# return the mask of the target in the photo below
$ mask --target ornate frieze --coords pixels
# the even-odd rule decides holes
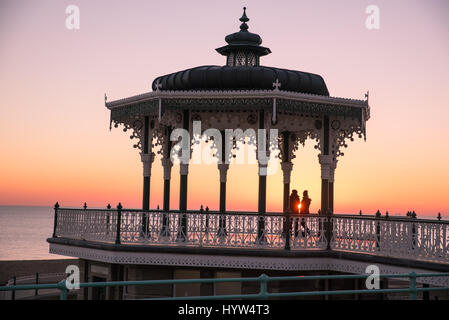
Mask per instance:
[[[183,115],[182,110],[166,110],[166,108],[162,114],[162,115],[160,123],[165,126],[169,126],[173,128],[182,128],[183,120]]]
[[[171,144],[170,141],[170,131],[169,127],[161,125],[159,125],[153,132],[153,136],[152,141],[154,141],[151,148],[155,148],[159,147],[157,154],[162,156],[161,157],[163,158],[168,157],[170,157]]]
[[[321,132],[313,128],[308,128],[310,129],[298,130],[289,133],[288,154],[288,158],[284,159],[285,150],[284,149],[284,144],[283,139],[285,138],[281,135],[279,135],[279,158],[283,161],[290,161],[296,158],[296,152],[299,148],[300,145],[304,146],[307,139],[315,140],[315,144],[314,148],[319,150],[320,146],[320,138]]]
[[[194,90],[183,91],[181,90],[172,91],[168,90],[164,91],[156,91],[150,92],[106,103],[106,108],[113,109],[133,104],[145,102],[150,100],[167,99],[228,99],[232,98],[249,99],[265,99],[269,106],[272,107],[272,101],[275,97],[278,100],[284,99],[288,100],[337,106],[352,107],[365,109],[366,120],[369,120],[369,111],[368,100],[361,100],[337,97],[333,97],[304,93],[275,90],[205,90],[198,91]]]
[[[230,110],[239,111],[245,110],[249,111],[265,109],[271,108],[272,104],[272,100],[268,98],[236,98],[231,95],[227,98],[211,98],[207,97],[201,98],[175,98],[163,99],[162,102],[163,108],[169,110],[174,110],[187,109],[195,111],[232,111]]]
[[[116,121],[120,123],[126,122],[129,118],[139,117],[152,114],[156,115],[158,111],[158,103],[157,99],[152,99],[154,100],[149,100],[142,102],[133,103],[125,105],[120,106],[115,108],[111,108],[111,123]]]
[[[171,96],[165,93],[162,98],[160,91],[154,95],[149,95],[146,101],[139,100],[134,103],[131,101],[125,104],[120,104],[112,102],[106,105],[111,111],[111,121],[122,121],[127,118],[136,116],[152,114],[158,115],[159,111],[159,102],[161,102],[162,114],[169,110],[173,111],[187,109],[194,111],[221,112],[266,110],[273,113],[273,101],[276,99],[276,113],[287,113],[298,116],[310,116],[321,117],[325,115],[332,116],[341,116],[347,118],[354,118],[366,121],[369,117],[369,108],[361,102],[352,99],[350,104],[346,99],[341,99],[321,97],[317,96],[315,100],[324,100],[319,102],[312,102],[310,98],[306,100],[293,99],[284,94],[278,93],[274,95],[272,91],[272,97],[257,97],[261,92],[248,92],[249,97],[240,97],[242,93],[236,92],[232,92],[226,97],[224,91],[220,96],[216,98],[209,92],[205,92],[199,96],[197,92],[185,93],[183,97],[177,98],[175,93]],[[269,116],[269,121],[273,123],[273,116]],[[275,98],[275,95],[286,96],[282,98]],[[267,96],[267,91],[262,93]],[[326,103],[330,99],[332,103]]]
[[[218,130],[235,129],[240,129],[244,130],[248,129],[252,129],[257,131],[258,127],[258,117],[257,112],[253,111],[224,112],[206,112],[194,111],[191,116],[201,120],[195,120],[197,121],[201,121],[201,128],[203,131],[209,128],[214,128]]]
[[[320,103],[316,103],[300,101],[296,100],[284,99],[277,99],[277,109],[280,111],[302,116],[306,115],[323,117],[321,116],[337,116],[350,117],[354,118],[361,119],[363,109],[359,108],[355,108],[347,106],[341,105],[339,106]]]
[[[107,103],[105,104],[111,111],[111,120],[116,127],[120,124],[124,124],[126,130],[134,129],[133,137],[138,140],[134,147],[141,149],[140,127],[135,122],[142,123],[142,117],[148,114],[155,123],[154,135],[158,144],[165,133],[162,127],[168,127],[177,128],[182,127],[183,110],[190,109],[190,121],[201,121],[202,129],[213,128],[220,130],[240,128],[244,130],[251,129],[258,131],[258,110],[265,110],[265,119],[264,128],[293,132],[293,138],[290,155],[294,158],[294,153],[308,138],[316,141],[315,149],[321,149],[321,130],[317,124],[324,115],[331,116],[331,147],[335,158],[344,154],[340,149],[346,146],[345,139],[353,139],[354,134],[365,135],[365,122],[369,117],[369,109],[367,101],[317,96],[308,94],[294,93],[275,90],[259,90],[257,91],[158,91]],[[254,138],[248,144],[256,144]],[[272,107],[276,98],[276,108]]]
[[[130,139],[135,141],[133,145],[134,148],[142,149],[142,142],[143,124],[144,122],[143,117],[132,117],[122,121],[116,120],[113,121],[115,129],[116,127],[117,129],[120,124],[123,125],[123,131],[126,132],[131,129],[132,133],[130,136]]]
[[[358,136],[358,138],[366,137],[364,129],[364,123],[357,119],[347,118],[343,118],[340,117],[336,118],[331,118],[330,125],[330,140],[331,152],[335,161],[339,157],[344,155],[342,148],[348,148],[347,141],[354,141],[355,136]]]

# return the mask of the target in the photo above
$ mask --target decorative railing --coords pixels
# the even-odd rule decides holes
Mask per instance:
[[[332,250],[339,250],[364,253],[368,253],[382,256],[400,258],[412,258],[415,260],[422,260],[449,263],[449,222],[445,221],[424,220],[412,218],[382,218],[350,216],[340,217],[335,215],[331,218],[332,228],[330,246]]]
[[[59,209],[55,215],[55,232],[53,236],[84,240],[106,242],[111,242],[115,241],[117,234],[117,225],[118,211],[111,210],[91,209],[87,210],[69,209]]]
[[[274,249],[326,249],[328,241],[323,230],[328,218],[323,216],[309,215],[304,217],[294,216],[289,217],[280,213],[266,214],[231,212],[222,213],[209,211],[189,211],[185,212],[175,211],[166,212],[158,211],[141,211],[124,209],[118,210],[86,209],[74,209],[58,208],[57,213],[54,237],[122,244],[169,245],[179,245],[199,247],[259,248]],[[116,222],[120,220],[119,228]]]
[[[55,207],[54,239],[58,237],[116,244],[151,245],[254,249],[285,250],[328,250],[352,252],[406,259],[449,263],[449,222],[411,218],[362,216],[333,214],[329,216],[313,214],[305,215],[297,215],[277,213],[231,212],[224,213],[211,211],[172,211],[123,209],[120,205],[117,209],[72,209]]]

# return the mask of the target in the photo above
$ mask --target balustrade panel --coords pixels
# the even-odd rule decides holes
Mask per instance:
[[[69,209],[59,209],[58,214],[56,231],[57,237],[62,237],[81,240],[99,241],[103,241],[107,242],[114,241],[116,235],[117,217],[117,213],[113,211],[109,211],[90,209],[81,210]]]

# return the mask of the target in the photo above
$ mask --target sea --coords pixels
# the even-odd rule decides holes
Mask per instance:
[[[34,260],[63,259],[68,257],[49,253],[49,245],[45,240],[52,236],[53,228],[54,211],[52,207],[30,206],[0,206],[0,261],[11,260]]]

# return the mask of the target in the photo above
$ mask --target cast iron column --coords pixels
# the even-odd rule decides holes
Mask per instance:
[[[169,227],[170,221],[169,222],[170,199],[170,187],[171,171],[173,164],[170,158],[171,142],[170,140],[171,128],[167,128],[165,135],[165,139],[163,149],[162,158],[161,160],[163,168],[164,174],[164,185],[163,208],[163,215],[162,228],[161,232],[165,237],[170,235],[169,231]]]
[[[322,183],[321,192],[321,214],[327,217],[326,221],[324,223],[324,231],[326,236],[327,242],[327,249],[330,250],[330,243],[332,228],[329,204],[329,188],[330,170],[332,163],[332,155],[329,154],[330,144],[329,116],[324,117],[322,140],[322,153],[318,156],[321,167],[321,179]]]
[[[143,165],[143,191],[142,210],[149,210],[150,185],[151,165],[151,155],[150,136],[149,121],[149,117],[145,115],[143,130],[143,139],[142,143],[143,151],[141,154],[141,158]]]
[[[143,132],[142,151],[141,155],[141,159],[143,166],[143,189],[142,210],[149,210],[150,196],[150,184],[151,168],[153,160],[153,157],[151,149],[151,139],[152,135],[151,130],[149,123],[149,117],[145,115],[144,121]],[[144,213],[142,217],[142,233],[146,234],[148,230],[148,224],[147,215]]]
[[[229,168],[229,164],[221,163],[223,164],[218,164],[218,167],[220,175],[220,194],[219,211],[221,212],[225,212],[226,210],[226,190],[227,176],[227,172]]]
[[[324,120],[323,127],[322,151],[320,155],[318,156],[321,167],[321,212],[324,216],[328,213],[329,207],[329,176],[330,166],[332,163],[332,157],[329,153],[329,132],[330,134],[329,127],[329,117],[325,115]]]
[[[265,222],[264,218],[266,210],[266,179],[267,165],[266,165],[259,163],[258,169],[259,181],[259,188],[258,193],[259,197],[258,206],[259,219],[258,230],[258,237],[259,241],[264,242],[265,239],[264,234]]]
[[[229,164],[223,163],[217,165],[220,173],[220,195],[219,210],[222,214],[226,212],[226,188],[227,176],[227,172],[229,168]],[[220,215],[219,226],[218,234],[219,236],[223,236],[227,235],[226,228],[226,216],[224,215]]]
[[[290,208],[289,198],[290,188],[290,182],[292,169],[293,165],[292,162],[282,162],[281,164],[281,168],[283,172],[283,186],[284,184],[283,191],[283,209],[285,213],[289,212]]]
[[[229,165],[226,160],[228,160],[228,156],[226,153],[226,149],[227,141],[225,141],[225,131],[221,131],[222,141],[221,151],[220,155],[221,159],[220,158],[221,163],[218,163],[218,167],[220,176],[220,191],[219,210],[222,214],[226,212],[226,192],[227,172],[229,168]],[[227,236],[226,227],[226,215],[220,215],[219,220],[219,225],[218,236]]]
[[[180,163],[180,191],[179,210],[180,210],[178,223],[179,227],[177,236],[177,240],[183,242],[187,240],[187,212],[186,214],[187,206],[187,185],[188,171],[189,165]]]
[[[285,249],[290,250],[291,231],[290,200],[289,202],[290,183],[291,173],[293,165],[291,162],[281,162],[281,166],[283,173],[284,190],[283,199],[283,210],[285,215],[284,219],[283,228],[283,235],[285,235]]]
[[[187,241],[187,212],[186,214],[187,206],[187,194],[188,170],[189,164],[181,162],[180,167],[180,198],[179,203],[180,217],[179,224],[180,228],[178,231],[177,239],[181,241]],[[184,109],[183,116],[183,129],[189,131],[189,111]],[[190,149],[190,134],[189,136],[188,146]]]
[[[184,211],[188,210],[187,209],[187,183],[189,164],[180,164],[180,195],[179,206],[179,210]]]
[[[258,211],[259,215],[258,232],[258,241],[263,243],[265,239],[264,234],[264,230],[265,224],[264,215],[266,211],[266,184],[267,164],[262,164],[259,155],[259,136],[257,140],[257,146],[258,170],[259,181],[258,196]],[[264,110],[259,111],[259,129],[264,129]],[[267,138],[265,135],[264,144]],[[267,148],[265,145],[265,150]]]
[[[283,172],[283,211],[285,214],[283,226],[283,234],[285,237],[285,249],[290,251],[291,223],[289,194],[290,196],[290,185],[291,173],[293,165],[291,161],[290,148],[290,132],[284,131],[282,134],[282,151],[283,149],[281,168]]]
[[[338,160],[334,160],[331,165],[330,167],[329,176],[329,208],[331,213],[334,213],[334,179],[335,171],[337,164]]]
[[[141,159],[143,166],[143,192],[142,209],[145,210],[149,210],[150,196],[150,184],[151,168],[153,160],[152,154],[145,153],[141,153]]]
[[[289,203],[290,183],[291,173],[293,165],[290,158],[290,132],[286,131],[282,132],[283,140],[283,150],[281,168],[283,172],[283,209],[284,213],[289,212]]]
[[[170,188],[171,170],[173,165],[170,159],[171,158],[165,158],[163,159],[162,160],[162,164],[164,172],[164,186],[163,207],[163,211],[167,213],[170,209]]]

